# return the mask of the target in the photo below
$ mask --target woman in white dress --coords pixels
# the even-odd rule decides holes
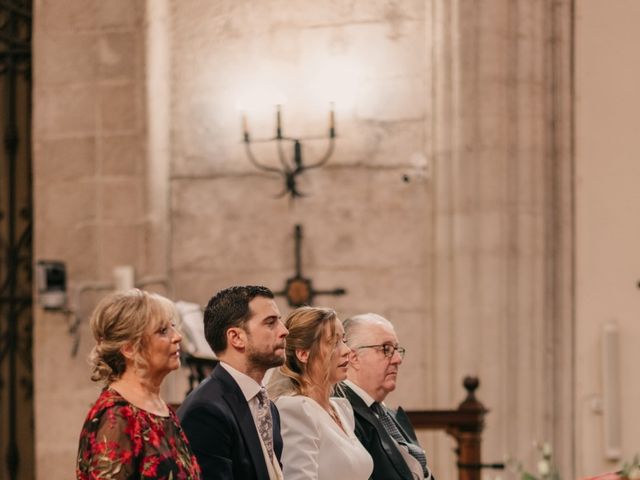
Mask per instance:
[[[335,385],[346,378],[349,350],[344,341],[344,330],[334,310],[327,308],[301,307],[290,313],[285,322],[289,334],[286,340],[286,362],[272,377],[270,391],[276,398],[276,404],[280,412],[281,430],[284,444],[282,458],[283,472],[285,480],[367,480],[373,471],[373,460],[354,434],[354,414],[347,399],[331,397]]]

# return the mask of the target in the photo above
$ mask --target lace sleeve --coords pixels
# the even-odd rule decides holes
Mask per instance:
[[[81,433],[77,469],[77,476],[79,480],[89,480],[109,478],[115,480],[130,478],[136,470],[135,439],[137,430],[135,417],[122,412],[129,407],[115,406],[103,411],[101,415],[87,420]]]

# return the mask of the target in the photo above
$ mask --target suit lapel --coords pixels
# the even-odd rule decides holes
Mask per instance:
[[[355,413],[375,428],[377,433],[381,440],[382,445],[389,459],[398,472],[401,478],[412,478],[412,474],[393,440],[384,428],[379,420],[372,411],[365,403],[359,395],[358,395],[346,385],[343,387],[347,397],[351,403]]]
[[[268,479],[269,476],[256,426],[248,404],[240,388],[235,381],[224,368],[218,366],[214,371],[212,375],[217,377],[225,387],[225,391],[223,397],[229,406],[234,415],[255,469],[257,478],[262,479]]]
[[[279,463],[281,463],[281,458],[283,447],[283,442],[280,429],[280,419],[279,412],[275,404],[270,400],[270,406],[272,415],[273,423],[273,437],[274,451]]]
[[[417,437],[415,431],[411,425],[410,421],[408,416],[402,407],[398,407],[397,412],[390,411],[390,412],[400,429],[403,434],[407,440],[417,444],[418,442]]]

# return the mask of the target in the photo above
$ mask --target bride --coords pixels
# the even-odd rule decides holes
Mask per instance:
[[[272,377],[270,384],[270,393],[275,397],[281,420],[281,430],[284,444],[282,458],[284,478],[288,480],[333,480],[338,479],[367,480],[373,471],[373,460],[354,434],[354,414],[347,399],[330,397],[335,385],[346,378],[349,350],[344,341],[344,329],[334,310],[327,308],[301,307],[290,313],[285,322],[289,334],[286,340],[286,362]]]

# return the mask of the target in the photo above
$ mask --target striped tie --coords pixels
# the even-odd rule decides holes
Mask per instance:
[[[371,406],[371,408],[378,418],[389,435],[398,443],[404,446],[408,449],[409,454],[415,458],[419,462],[422,467],[425,479],[430,479],[430,472],[427,466],[426,456],[424,451],[417,445],[407,440],[400,431],[395,421],[386,408],[382,406],[379,402],[374,402]]]

